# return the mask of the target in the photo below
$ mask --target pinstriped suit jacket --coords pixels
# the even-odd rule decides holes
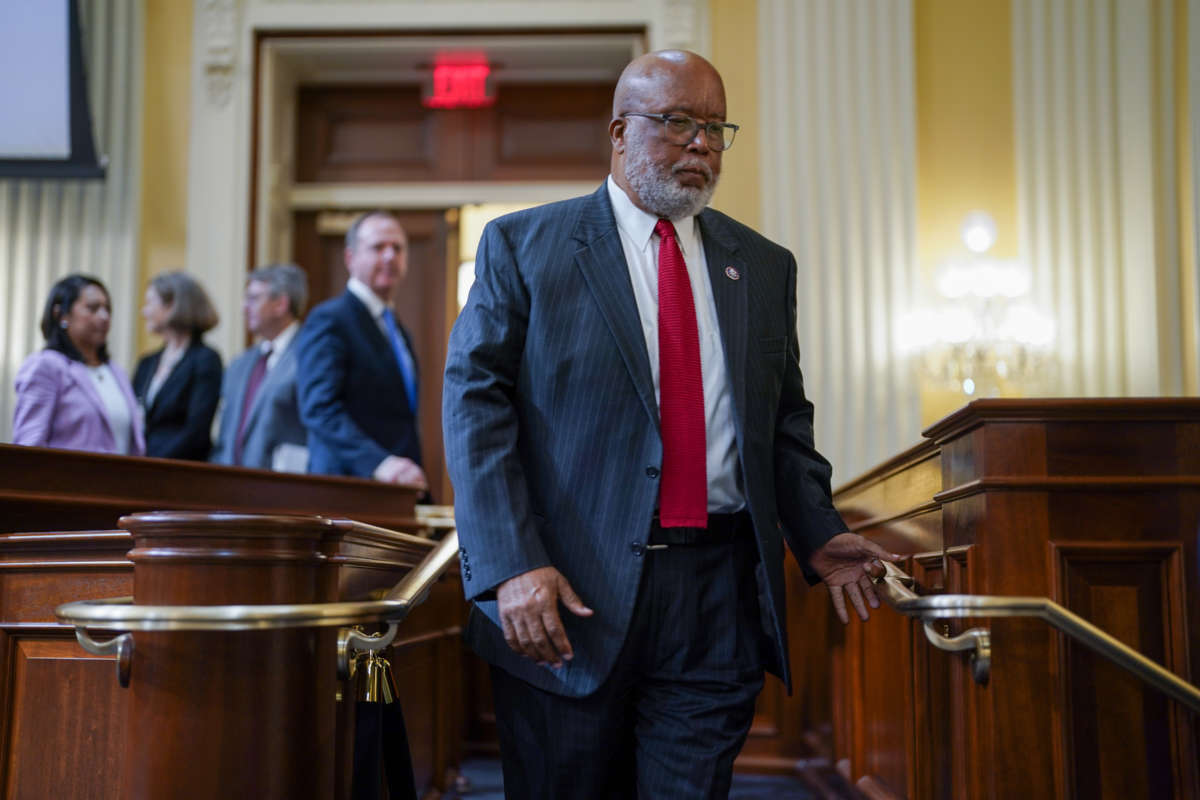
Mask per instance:
[[[301,447],[307,446],[307,431],[300,419],[296,386],[297,350],[294,339],[279,357],[278,362],[266,374],[253,400],[246,418],[241,465],[263,469],[272,469],[275,450],[282,444],[292,444]],[[234,453],[247,385],[262,350],[253,346],[229,364],[225,371],[221,393],[224,404],[219,426],[219,431],[210,462],[230,465],[234,464]]]
[[[624,641],[644,562],[634,545],[645,542],[656,506],[662,447],[650,367],[636,302],[605,185],[591,195],[505,216],[486,227],[477,255],[475,284],[452,332],[445,375],[443,417],[447,462],[454,487],[465,593],[474,603],[466,637],[481,656],[544,690],[572,696],[586,695],[603,683]],[[788,681],[782,541],[802,560],[845,526],[830,502],[830,466],[813,447],[812,406],[805,397],[798,361],[795,260],[789,252],[711,208],[698,216],[734,400],[736,438],[747,501],[758,541],[760,598],[765,630],[776,646],[768,668]],[[558,670],[538,666],[510,651],[497,622],[494,588],[510,577],[547,564],[558,568],[596,614],[585,619],[562,613],[576,657]],[[726,276],[728,265],[739,271],[738,281]]]

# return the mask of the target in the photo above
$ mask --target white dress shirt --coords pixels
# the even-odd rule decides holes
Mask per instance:
[[[347,282],[347,289],[359,299],[365,306],[386,340],[391,341],[382,316],[388,305],[365,284],[352,276]]]
[[[700,231],[693,216],[673,221],[678,243],[686,264],[696,312],[701,355],[707,448],[706,465],[709,513],[722,513],[740,510],[745,504],[736,445],[732,395]],[[656,399],[660,401],[660,383],[658,325],[658,260],[659,238],[654,231],[658,218],[638,208],[609,175],[607,187],[625,257],[627,262],[648,353]]]
[[[299,330],[300,325],[299,321],[294,321],[273,339],[260,341],[259,348],[268,352],[267,367],[268,372],[274,368]]]

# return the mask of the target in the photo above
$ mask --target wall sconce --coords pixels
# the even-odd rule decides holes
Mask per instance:
[[[1053,349],[1056,333],[1054,320],[1039,310],[1028,298],[1033,283],[1029,268],[1018,261],[992,259],[986,255],[996,241],[996,222],[984,212],[973,212],[965,220],[960,232],[968,254],[945,261],[937,271],[934,282],[938,298],[934,303],[901,317],[898,335],[902,351],[915,356],[922,383],[971,396],[1010,396],[1048,393],[1057,375]]]

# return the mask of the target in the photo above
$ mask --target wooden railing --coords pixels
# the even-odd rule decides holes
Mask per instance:
[[[942,594],[1045,597],[1108,632],[1189,684],[1200,655],[1200,577],[1197,572],[1200,519],[1200,399],[977,401],[924,432],[928,441],[837,491],[835,501],[854,529],[910,557],[898,567],[912,575],[921,596]],[[1200,723],[1196,714],[1035,618],[943,620],[936,632],[953,636],[973,627],[986,627],[992,651],[990,680],[977,684],[971,663],[930,647],[922,623],[881,608],[868,623],[841,628],[818,613],[792,634],[803,639],[806,624],[818,626],[811,640],[830,642],[827,653],[810,653],[811,671],[828,673],[833,690],[831,751],[848,777],[876,796],[980,798],[1200,797]]]
[[[240,770],[252,773],[249,749],[237,757],[226,747],[241,731],[262,728],[261,751],[272,759],[298,743],[331,756],[299,759],[283,783],[243,796],[266,796],[302,787],[319,793],[287,796],[344,797],[349,791],[350,704],[337,701],[336,628],[273,630],[237,634],[203,633],[175,640],[162,633],[138,634],[129,689],[119,687],[112,657],[89,654],[75,640],[74,628],[55,619],[54,608],[71,601],[132,595],[139,604],[317,603],[372,600],[372,592],[392,587],[418,563],[433,543],[374,529],[372,524],[422,535],[430,532],[416,517],[413,491],[352,479],[299,476],[181,462],[0,446],[0,585],[0,788],[5,798],[166,796],[124,792],[123,787],[165,785],[166,774],[142,776],[149,784],[133,784],[130,763],[145,764],[130,748],[175,748],[169,758],[155,749],[154,768],[186,772],[200,796],[213,779],[233,787]],[[416,779],[421,790],[447,788],[459,763],[463,724],[461,628],[466,610],[456,569],[433,584],[428,601],[401,626],[390,655],[411,740]],[[198,535],[118,529],[116,520],[129,513],[162,509],[190,510],[192,519],[213,519],[216,512],[275,514],[258,529],[228,517],[223,529]],[[270,674],[284,693],[298,681],[316,681],[320,702],[281,704],[278,693],[238,689],[234,669]],[[176,712],[190,705],[220,716],[224,737],[197,737],[194,716]],[[279,514],[351,517],[371,524],[288,519]],[[193,767],[210,757],[222,759],[219,774],[204,775]],[[165,708],[161,701],[179,705],[167,718],[141,719],[152,708]],[[138,731],[162,730],[165,723],[175,733],[146,742]],[[221,637],[256,640],[250,646]],[[145,692],[163,693],[151,703]]]

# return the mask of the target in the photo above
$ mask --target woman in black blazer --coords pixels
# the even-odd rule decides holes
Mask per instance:
[[[212,421],[219,401],[222,367],[220,356],[201,341],[202,335],[217,324],[218,316],[204,289],[193,279],[181,271],[156,275],[147,289],[142,313],[149,332],[162,336],[165,347],[139,360],[134,376],[133,388],[145,415],[146,455],[204,461],[210,454]]]

